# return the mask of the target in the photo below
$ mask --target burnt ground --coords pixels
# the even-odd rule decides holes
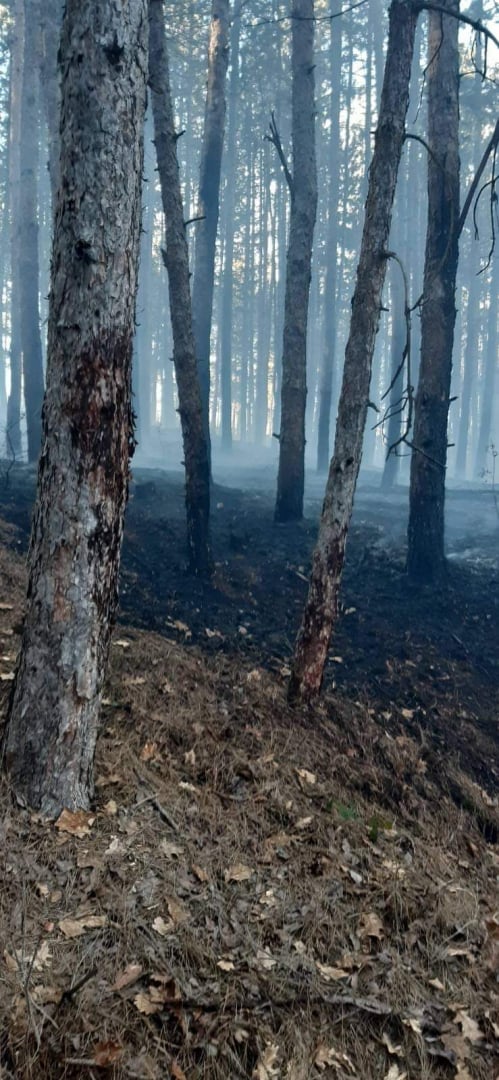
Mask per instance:
[[[452,492],[449,501],[452,547],[448,590],[421,594],[408,590],[403,567],[404,494],[383,501],[373,484],[361,486],[349,545],[341,623],[333,644],[325,693],[314,710],[288,709],[285,692],[289,658],[303,601],[320,500],[317,483],[301,527],[275,528],[266,474],[245,475],[246,493],[226,483],[215,488],[213,538],[218,573],[209,588],[185,575],[181,476],[137,471],[128,512],[119,625],[114,633],[96,762],[96,790],[91,812],[64,813],[55,825],[14,804],[6,778],[0,778],[0,1068],[6,1080],[73,1080],[104,1075],[120,1080],[322,1080],[496,1080],[499,1042],[499,915],[497,911],[499,813],[497,528],[489,492]],[[20,468],[0,490],[0,720],[5,714],[20,638],[25,581],[22,554],[27,545],[34,476]]]
[[[448,492],[449,578],[446,589],[417,589],[409,587],[404,568],[404,536],[407,512],[407,491],[399,487],[391,496],[382,496],[375,476],[359,486],[353,523],[350,531],[342,595],[343,615],[331,649],[326,682],[333,690],[382,711],[387,726],[403,712],[407,724],[429,732],[432,744],[458,756],[470,756],[476,779],[494,792],[499,776],[497,721],[499,698],[499,521],[492,491],[484,486]],[[207,655],[224,654],[264,667],[285,679],[307,589],[307,579],[320,509],[323,480],[310,476],[305,520],[298,525],[276,526],[273,521],[273,475],[267,467],[224,473],[228,483],[214,485],[212,530],[216,572],[209,586],[186,573],[182,475],[154,469],[134,469],[123,552],[119,619],[122,623],[159,633],[182,644],[199,646]],[[0,516],[18,527],[14,546],[23,549],[27,543],[35,475],[27,468],[12,469],[8,484],[0,484]],[[497,745],[495,760],[483,759],[480,733]]]

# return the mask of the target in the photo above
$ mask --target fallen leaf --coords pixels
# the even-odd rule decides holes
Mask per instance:
[[[14,609],[13,605],[5,602],[0,602],[0,610],[3,611],[10,611],[14,610]]]
[[[253,876],[254,870],[246,865],[241,863],[242,864],[236,864],[227,868],[224,872],[224,878],[226,883],[233,882],[240,882],[248,880]]]
[[[345,1053],[334,1049],[323,1044],[319,1044],[314,1057],[314,1064],[322,1071],[329,1066],[333,1066],[335,1070],[347,1068],[348,1071],[355,1074],[355,1069],[349,1056]]]
[[[160,844],[160,851],[169,859],[173,859],[178,858],[184,854],[184,848],[172,842],[163,839]]]
[[[316,966],[319,972],[326,981],[338,981],[344,978],[348,978],[350,973],[340,968],[326,965],[316,961]]]
[[[191,749],[184,754],[184,762],[188,765],[195,766],[196,762],[196,757],[195,750]]]
[[[265,970],[270,970],[275,966],[277,961],[271,954],[269,949],[258,949],[256,957],[255,965]]]
[[[255,1080],[271,1080],[279,1075],[279,1069],[276,1065],[280,1048],[275,1044],[269,1044],[264,1050],[256,1067],[252,1075]]]
[[[312,786],[316,784],[316,775],[308,770],[303,768],[297,768],[296,771],[298,777],[302,784],[307,784]]]
[[[115,647],[119,647],[125,649],[131,648],[130,647],[131,643],[127,640],[123,639],[113,640],[113,644]]]
[[[5,949],[3,956],[4,962],[6,967],[9,972],[15,973],[19,970],[19,966],[16,958],[9,953]]]
[[[165,936],[171,932],[173,928],[173,921],[171,920],[167,923],[161,916],[157,916],[154,920],[152,924],[153,929],[161,936]]]
[[[403,1072],[399,1069],[398,1065],[394,1063],[386,1074],[384,1080],[406,1080],[407,1076],[407,1072]]]
[[[484,1036],[477,1022],[468,1014],[460,1010],[455,1013],[455,1020],[460,1025],[464,1037],[473,1044],[479,1043],[483,1040]]]
[[[76,938],[83,935],[90,930],[103,928],[106,924],[106,915],[87,915],[77,918],[67,918],[60,920],[58,924],[60,929],[64,935],[69,938]]]
[[[146,678],[142,676],[128,676],[123,680],[125,685],[130,686],[137,686],[146,684]]]
[[[175,1062],[171,1062],[170,1069],[172,1080],[187,1080],[186,1074],[179,1065]]]
[[[81,839],[90,834],[91,828],[95,821],[95,815],[91,813],[82,810],[74,811],[65,808],[55,822],[55,826],[59,831],[67,833]]]
[[[167,905],[171,918],[176,925],[186,922],[189,918],[189,913],[177,898],[167,898]]]
[[[429,985],[433,986],[434,988],[438,990],[443,991],[445,990],[445,985],[438,978],[434,978],[429,980]]]
[[[35,950],[26,952],[22,949],[16,949],[13,956],[5,952],[4,957],[8,970],[13,971],[20,971],[32,969],[36,971],[41,971],[44,967],[49,966],[52,956],[48,941],[41,942]]]
[[[112,987],[113,991],[119,991],[131,985],[139,979],[143,973],[143,969],[141,965],[137,963],[131,963],[124,969],[116,979]]]
[[[118,813],[118,808],[117,804],[114,799],[110,799],[105,805],[103,809],[106,815],[110,816],[114,816]]]
[[[153,1015],[161,1011],[163,1002],[153,1001],[149,994],[144,992],[139,992],[133,999],[136,1009],[141,1013],[147,1015]]]
[[[295,828],[299,830],[303,830],[313,823],[313,816],[308,816],[299,819],[296,823]]]
[[[52,986],[38,985],[32,988],[29,994],[38,1005],[59,1004],[62,998],[62,992],[58,987]]]
[[[158,747],[156,742],[152,741],[147,741],[143,747],[140,755],[140,759],[145,762],[152,760],[156,758],[160,761],[160,756],[158,753]]]
[[[93,1064],[100,1068],[109,1068],[120,1060],[123,1054],[123,1046],[117,1042],[111,1040],[106,1042],[101,1042],[96,1045],[94,1049],[93,1060]]]
[[[235,966],[233,962],[228,960],[221,960],[217,962],[217,966],[222,970],[227,972],[235,970]]]
[[[207,872],[203,868],[197,864],[192,864],[192,871],[198,880],[203,883],[207,883],[209,880],[209,876]]]
[[[4,682],[9,681],[13,681],[15,677],[15,673],[13,672],[8,672],[6,673],[0,673],[0,681]]]
[[[371,937],[381,940],[384,936],[384,932],[382,920],[373,912],[361,914],[357,929],[357,934],[360,939]]]

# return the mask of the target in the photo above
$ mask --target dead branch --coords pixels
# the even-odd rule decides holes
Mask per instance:
[[[398,439],[388,447],[387,458],[403,443],[407,444],[407,440],[412,427],[414,408],[414,390],[411,377],[411,318],[412,310],[409,300],[409,288],[407,275],[401,259],[394,251],[388,251],[383,254],[386,259],[391,259],[396,262],[400,269],[402,275],[404,288],[404,315],[406,327],[406,339],[400,363],[392,378],[389,386],[382,396],[382,401],[388,396],[395,385],[402,371],[406,365],[406,385],[401,397],[395,403],[391,403],[380,421],[373,428],[383,427],[386,422],[395,416],[406,414],[406,421],[404,430]]]
[[[480,181],[490,156],[496,151],[499,145],[499,118],[497,119],[494,131],[487,145],[472,182],[465,200],[460,216],[457,227],[458,239],[462,231],[479,185]]]
[[[425,10],[438,12],[443,15],[451,17],[472,27],[475,31],[484,35],[486,39],[491,40],[499,49],[499,39],[480,21],[462,13],[448,8],[440,4],[431,2],[417,0],[414,4],[414,10],[418,12]]]
[[[269,124],[270,134],[265,136],[266,140],[272,143],[276,149],[283,168],[284,174],[291,194],[293,194],[293,180],[282,145],[282,143],[275,119],[275,112],[271,111],[271,119]]]

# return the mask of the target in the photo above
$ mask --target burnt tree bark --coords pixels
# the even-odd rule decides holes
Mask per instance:
[[[209,421],[210,374],[210,351],[216,244],[219,215],[220,183],[226,112],[225,88],[229,51],[229,0],[212,0],[212,9],[208,55],[208,72],[203,141],[201,156],[198,207],[197,214],[201,219],[196,227],[194,270],[192,300],[195,342],[202,402],[204,431],[210,460],[211,452]]]
[[[210,495],[210,480],[208,448],[204,430],[200,386],[198,376],[192,314],[188,249],[184,219],[176,146],[177,138],[175,131],[164,20],[163,0],[149,0],[149,67],[156,150],[166,228],[166,245],[164,257],[168,275],[173,341],[173,356],[177,383],[185,462],[187,529],[189,562],[192,569],[199,574],[209,573],[212,568],[209,533]]]
[[[444,529],[445,480],[447,452],[447,426],[451,380],[455,317],[455,289],[458,258],[459,216],[459,82],[458,19],[431,10],[429,14],[428,123],[428,215],[421,324],[421,357],[418,389],[416,398],[411,465],[407,567],[409,576],[414,582],[428,583],[440,580],[445,576]],[[458,0],[447,0],[447,6],[456,13],[459,9]]]
[[[43,440],[29,560],[29,587],[22,643],[3,744],[4,761],[17,796],[51,817],[65,808],[85,807],[89,805],[101,695],[116,600],[120,552],[133,436],[131,406],[131,358],[141,216],[142,144],[147,66],[147,0],[67,0],[61,44],[62,92],[61,139],[61,176],[55,220],[48,334],[47,386],[43,414]]]
[[[38,0],[24,0],[24,42],[21,115],[19,214],[19,287],[21,343],[23,359],[24,393],[29,461],[36,462],[41,448],[42,423],[41,417],[44,389],[43,359],[40,320],[39,289],[38,164],[39,160],[38,83],[37,77],[40,43],[39,27],[40,7]]]
[[[409,85],[417,16],[410,0],[393,0],[390,9],[388,46],[378,122],[370,171],[365,217],[345,360],[333,457],[330,466],[317,543],[314,553],[310,587],[295,651],[289,689],[289,699],[309,700],[320,691],[332,630],[337,616],[339,591],[346,543],[360,463],[368,402],[372,362],[386,271],[387,251],[396,181],[405,132],[405,121],[409,97]]]
[[[287,257],[284,325],[283,336],[279,457],[275,519],[279,522],[302,519],[303,513],[305,462],[305,418],[307,387],[306,346],[313,238],[317,205],[317,172],[315,147],[314,0],[292,0],[292,136],[293,157],[292,176],[290,180],[291,202],[290,230]]]

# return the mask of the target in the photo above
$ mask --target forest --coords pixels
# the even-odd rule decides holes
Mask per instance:
[[[164,1080],[499,1080],[499,3],[495,0],[1,0],[0,19],[0,1080]]]

